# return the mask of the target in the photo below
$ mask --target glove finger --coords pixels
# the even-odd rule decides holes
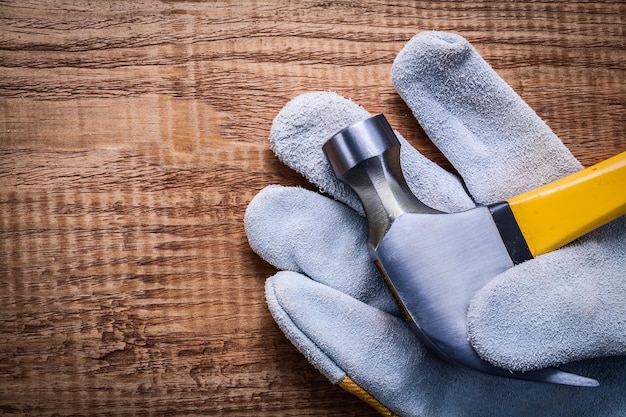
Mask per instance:
[[[391,294],[370,259],[366,244],[367,236],[367,225],[365,219],[346,206],[314,192],[295,187],[269,186],[262,190],[252,201],[247,208],[244,220],[244,225],[251,248],[266,261],[280,269],[300,272],[319,282],[336,289],[375,307],[396,314],[400,314]]]
[[[470,340],[479,354],[496,365],[514,370],[532,370],[591,357],[626,354],[626,279],[626,244],[625,240],[626,218],[622,217],[569,246],[527,262],[500,275],[478,292],[471,303],[468,315],[468,321]]]
[[[331,92],[315,92],[301,95],[289,102],[274,119],[270,134],[270,143],[273,151],[283,163],[300,173],[325,192],[363,214],[363,209],[355,193],[335,177],[322,151],[322,145],[338,131],[370,116],[366,110],[351,101]],[[409,185],[418,198],[428,205],[438,210],[451,212],[464,210],[475,207],[459,179],[423,156],[398,135],[402,143],[401,154],[401,164]]]
[[[270,311],[281,329],[310,362],[333,382],[346,387],[346,381],[354,383],[372,397],[388,411],[405,416],[429,416],[452,415],[481,416],[489,415],[508,416],[530,415],[537,416],[582,416],[615,415],[626,406],[626,397],[622,375],[626,368],[626,358],[595,360],[569,367],[569,371],[604,375],[601,387],[590,389],[527,382],[490,376],[463,369],[443,362],[427,351],[401,319],[371,307],[345,294],[315,282],[302,275],[292,272],[280,272],[266,282],[266,297]]]
[[[423,32],[414,37],[397,56],[392,69],[392,80],[398,92],[411,109],[414,115],[430,138],[459,172],[475,200],[482,204],[497,202],[529,190],[579,170],[581,166],[559,139],[541,119],[480,56],[467,40],[456,34],[441,32]]]

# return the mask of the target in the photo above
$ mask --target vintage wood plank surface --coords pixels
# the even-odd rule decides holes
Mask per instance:
[[[268,149],[267,136],[274,115],[296,94],[313,90],[333,90],[353,99],[373,112],[385,112],[394,126],[428,157],[447,166],[441,155],[432,147],[390,85],[390,63],[406,41],[421,30],[450,30],[466,36],[487,60],[549,124],[584,165],[589,165],[626,149],[625,6],[623,2],[581,2],[368,1],[352,2],[246,1],[19,1],[0,1],[0,412],[4,415],[99,415],[356,416],[375,415],[375,411],[326,381],[295,350],[274,324],[264,304],[263,282],[275,270],[249,251],[242,226],[244,208],[258,190],[270,183],[307,185],[300,177],[281,165]]]

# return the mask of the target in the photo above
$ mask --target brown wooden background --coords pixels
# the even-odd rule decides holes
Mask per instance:
[[[277,162],[268,148],[267,137],[273,117],[290,98],[310,90],[334,90],[355,100],[373,112],[386,112],[392,124],[426,155],[442,164],[442,156],[431,146],[391,87],[388,70],[396,54],[416,32],[432,29],[454,31],[467,37],[487,60],[546,121],[586,166],[626,149],[625,2],[393,1],[326,2],[306,1],[0,1],[0,415],[76,415],[373,416],[375,412],[316,373],[277,329],[264,304],[263,282],[274,270],[249,251],[242,226],[244,208],[258,190],[270,183],[306,185],[302,179]]]

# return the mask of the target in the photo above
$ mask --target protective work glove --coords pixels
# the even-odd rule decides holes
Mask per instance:
[[[384,415],[419,416],[514,416],[618,416],[626,410],[626,357],[599,358],[626,352],[626,243],[624,218],[618,219],[567,247],[519,265],[498,276],[474,296],[468,315],[470,338],[480,355],[498,366],[518,370],[535,369],[585,358],[599,357],[560,367],[566,371],[599,379],[600,388],[577,387],[522,381],[487,375],[445,363],[427,350],[411,331],[368,255],[366,221],[357,195],[335,178],[322,152],[322,144],[336,132],[370,116],[365,109],[333,93],[309,93],[293,99],[275,118],[270,135],[271,148],[284,163],[296,170],[338,201],[298,187],[268,186],[249,204],[244,221],[251,249],[282,271],[266,280],[266,298],[271,313],[283,332],[309,361],[331,381],[362,398]],[[439,211],[456,212],[503,200],[579,170],[581,166],[541,119],[525,104],[462,37],[450,33],[424,32],[412,39],[397,57],[392,70],[393,83],[428,135],[462,176],[463,182],[419,154],[401,136],[401,164],[409,187],[420,200]]]

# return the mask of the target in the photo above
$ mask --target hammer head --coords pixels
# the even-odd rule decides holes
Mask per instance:
[[[479,207],[463,212],[449,214],[438,212],[419,201],[409,190],[401,171],[399,157],[399,142],[383,115],[377,115],[340,131],[324,145],[323,149],[337,177],[349,185],[358,195],[364,207],[370,229],[369,243],[371,256],[403,311],[410,326],[425,344],[446,361],[486,373],[512,378],[581,386],[596,386],[598,381],[551,368],[529,372],[513,372],[493,366],[479,357],[468,341],[466,316],[470,301],[479,289],[499,274],[515,266],[488,207]]]

